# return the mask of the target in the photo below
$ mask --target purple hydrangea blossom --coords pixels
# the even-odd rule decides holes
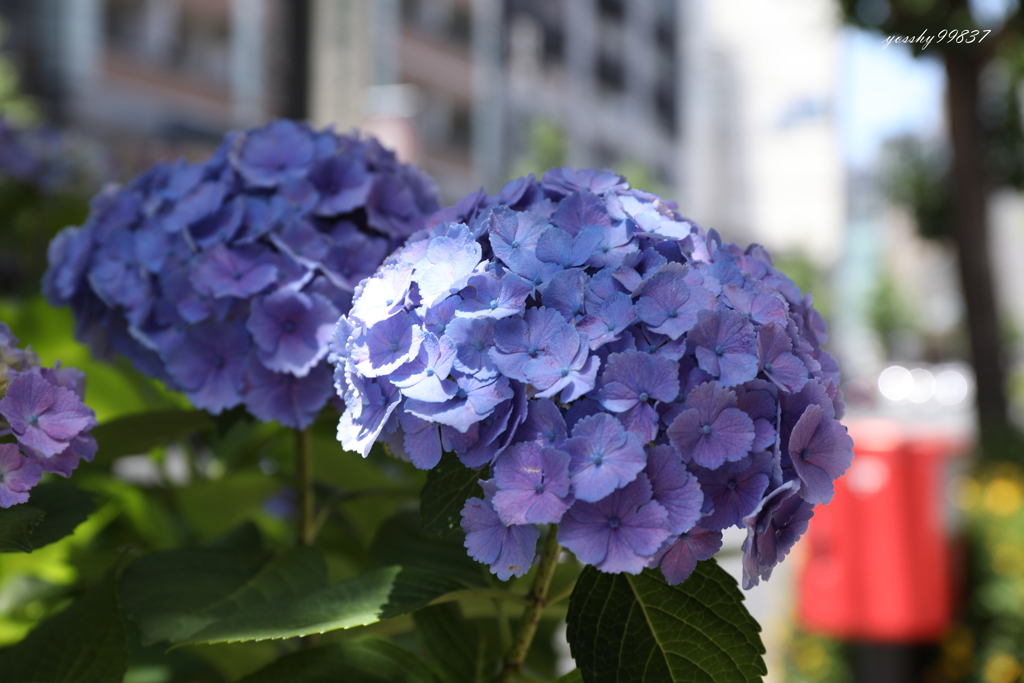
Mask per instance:
[[[571,346],[573,339],[574,331],[556,311],[543,308],[534,308],[527,311],[523,318],[510,318],[499,321],[495,324],[495,349],[490,354],[492,360],[502,374],[512,379],[524,382],[528,382],[525,370],[526,363],[548,354],[549,349]]]
[[[648,459],[645,472],[652,486],[652,498],[666,509],[672,533],[681,534],[691,529],[701,518],[705,495],[697,478],[686,469],[677,451],[669,445],[652,446],[648,451]]]
[[[710,559],[722,548],[722,533],[718,531],[711,531],[700,526],[691,531],[682,533],[678,537],[671,539],[656,556],[651,566],[659,566],[667,582],[671,585],[676,585],[686,580],[696,568],[698,561]]]
[[[354,390],[355,400],[346,400],[346,410],[343,414],[338,429],[338,437],[345,449],[360,453],[365,457],[401,400],[399,389],[384,378],[376,377],[364,382]]]
[[[0,437],[15,441],[0,444],[0,509],[26,502],[30,495],[29,491],[38,483],[43,472],[52,472],[68,478],[81,460],[92,461],[98,446],[88,430],[97,425],[94,412],[84,405],[85,377],[79,370],[58,365],[52,368],[41,367],[38,357],[29,349],[18,349],[18,342],[5,323],[0,322]]]
[[[753,420],[755,435],[751,450],[756,453],[774,448],[777,438],[776,422],[778,418],[778,407],[777,391],[769,383],[756,380],[735,388],[738,398],[737,407],[744,412]]]
[[[561,392],[560,400],[564,403],[573,401],[594,388],[599,364],[599,358],[590,354],[586,338],[577,332],[560,337],[561,343],[551,344],[542,355],[531,359],[524,364],[523,370],[528,382],[539,390],[537,396],[544,398],[552,397]]]
[[[458,391],[455,382],[447,378],[455,361],[456,353],[455,343],[447,336],[438,337],[429,332],[425,332],[416,357],[391,373],[390,380],[396,386],[408,397],[430,402],[442,402],[451,398]]]
[[[463,231],[453,236],[438,237],[430,242],[424,259],[417,264],[414,270],[413,279],[419,286],[419,291],[424,303],[429,306],[452,294],[456,294],[467,285],[481,259],[481,248],[468,232]]]
[[[806,530],[813,513],[813,504],[799,496],[800,482],[793,479],[774,490],[761,500],[757,508],[742,520],[748,534],[743,545],[743,585],[746,590],[758,584],[761,579],[768,579],[777,563],[781,561]]]
[[[557,523],[573,501],[569,493],[569,476],[568,471],[570,456],[565,452],[531,442],[524,442],[507,449],[496,461],[493,469],[494,481],[498,489],[493,499],[493,506],[505,524],[519,524]]]
[[[573,492],[577,499],[589,502],[596,502],[633,480],[643,469],[646,463],[646,455],[642,445],[635,435],[626,432],[620,423],[607,413],[600,413],[580,419],[574,426],[571,439],[566,440],[560,447],[571,455],[569,468]]]
[[[667,430],[667,434],[672,444],[682,453],[684,460],[709,469],[717,469],[727,462],[735,462],[745,457],[752,447],[755,434],[753,422],[747,414],[735,407],[737,403],[736,393],[713,381],[702,384],[691,391],[685,402],[686,409],[677,416]]]
[[[331,398],[323,390],[329,338],[339,316],[354,306],[363,320],[382,323],[403,309],[416,286],[411,265],[392,265],[360,284],[437,209],[436,191],[427,177],[400,162],[375,140],[314,130],[304,123],[282,120],[240,133],[230,133],[212,157],[203,163],[160,163],[124,186],[107,189],[94,200],[86,224],[62,232],[51,244],[43,291],[53,305],[70,305],[76,318],[76,334],[100,355],[125,354],[140,370],[187,394],[196,406],[215,413],[242,403],[262,421],[275,420],[293,428],[309,424]],[[412,347],[395,364],[366,362],[360,370],[374,369],[385,374],[419,355]],[[387,325],[374,331],[379,338],[395,331]],[[227,347],[214,338],[223,332],[234,346]],[[410,326],[411,340],[421,339],[419,327]]]
[[[480,190],[438,213],[355,292],[352,311],[339,322],[331,353],[336,365],[336,386],[347,405],[338,430],[343,445],[366,455],[372,439],[386,439],[394,454],[428,470],[449,450],[472,469],[491,467],[484,500],[470,499],[463,516],[469,553],[504,578],[525,572],[533,559],[539,524],[559,524],[558,539],[582,561],[608,572],[635,572],[658,565],[672,584],[683,580],[720,548],[723,528],[744,525],[778,486],[786,486],[807,510],[827,498],[833,478],[843,471],[849,446],[836,419],[842,412],[837,365],[821,348],[826,332],[809,299],[774,267],[763,247],[740,248],[681,216],[673,203],[631,188],[614,172],[559,169],[509,182],[496,196]],[[793,528],[788,508],[772,517],[775,528]]]
[[[498,372],[489,355],[490,350],[494,345],[494,320],[487,318],[456,318],[447,325],[445,336],[454,345],[456,352],[454,365],[456,370],[484,379],[497,376]]]
[[[478,468],[494,460],[512,443],[520,426],[526,418],[528,408],[525,390],[520,385],[513,388],[513,396],[499,403],[492,413],[478,423],[475,429],[469,431],[464,435],[468,443],[459,445],[455,450],[459,458],[467,467]],[[443,428],[451,431],[450,427]]]
[[[251,355],[243,381],[243,393],[247,410],[260,420],[271,421],[282,415],[281,423],[294,424],[297,429],[304,429],[313,422],[325,402],[334,392],[330,370],[323,364],[316,365],[302,378],[289,373],[278,373],[267,368]]]
[[[82,433],[72,439],[67,447],[61,452],[51,457],[42,457],[33,449],[25,444],[21,444],[22,451],[29,456],[35,456],[43,471],[58,474],[66,478],[70,477],[81,461],[91,462],[98,449],[98,445],[94,437],[87,433]]]
[[[529,402],[528,415],[516,435],[517,439],[524,442],[535,441],[545,445],[556,446],[567,438],[567,429],[565,420],[557,405],[549,399],[538,399]]]
[[[498,319],[518,314],[525,310],[525,300],[533,292],[533,287],[521,277],[513,273],[507,273],[500,277],[492,273],[487,273],[470,278],[468,285],[460,294],[463,300],[459,305],[457,315],[464,317],[486,317]]]
[[[381,321],[368,329],[358,336],[353,336],[349,341],[351,356],[356,369],[362,375],[367,377],[386,376],[405,365],[417,357],[424,335],[420,327],[416,325],[408,314],[402,313]],[[274,326],[273,330],[280,326]]]
[[[469,498],[462,512],[462,525],[466,533],[465,546],[473,559],[489,565],[492,571],[502,580],[508,580],[511,576],[522,577],[533,564],[539,532],[534,525],[505,525],[489,502],[476,498]]]
[[[695,354],[700,368],[720,381],[723,386],[729,387],[754,379],[757,373],[758,367],[755,341],[757,336],[754,326],[740,314],[733,311],[711,311],[703,310],[698,317],[698,322],[689,338],[691,343],[695,348]]]
[[[833,481],[844,473],[853,462],[853,441],[841,423],[826,416],[819,405],[810,405],[804,412],[794,427],[789,439],[788,450],[793,467],[803,484],[802,495],[808,502],[826,504],[831,500],[834,494]]]
[[[314,158],[315,152],[315,142],[307,130],[298,123],[281,119],[238,139],[232,150],[232,160],[240,175],[255,187],[273,187],[289,180],[305,177]]]
[[[723,286],[723,294],[730,306],[738,312],[745,315],[755,324],[766,325],[770,323],[785,325],[787,318],[787,306],[784,298],[766,288],[756,292],[752,287],[755,281],[751,281],[751,287],[739,287],[729,284]]]
[[[243,245],[232,251],[222,244],[215,244],[196,260],[192,275],[192,279],[197,291],[210,296],[219,298],[223,297],[246,298],[262,291],[275,282],[278,276],[278,270],[272,255],[252,245]]]
[[[599,401],[604,408],[620,415],[620,419],[629,431],[636,435],[643,444],[652,441],[657,433],[658,414],[651,403],[674,401],[679,392],[678,364],[669,359],[636,351],[627,351],[608,356],[602,375]]]
[[[269,370],[293,374],[298,377],[303,377],[328,354],[327,343],[334,328],[339,314],[337,308],[325,297],[317,293],[307,294],[283,289],[269,295],[253,298],[246,327],[251,334],[259,360]]]
[[[586,296],[586,286],[591,278],[576,267],[554,274],[544,287],[542,291],[544,305],[559,312],[570,324],[574,322],[585,314]]]
[[[493,377],[481,380],[469,375],[454,376],[457,387],[455,395],[442,403],[438,403],[409,398],[406,403],[406,411],[418,417],[452,427],[463,433],[492,413],[499,403],[513,396],[513,391],[505,377]]]
[[[609,342],[617,340],[623,332],[635,322],[637,318],[634,306],[631,297],[622,292],[613,291],[599,303],[596,311],[582,318],[577,324],[577,329],[588,337],[591,349],[596,349]]]
[[[429,421],[422,420],[409,413],[400,416],[400,424],[403,435],[403,447],[405,452],[414,466],[420,469],[432,469],[440,460],[443,454],[443,447],[439,429],[437,425]]]
[[[678,339],[696,325],[699,312],[713,311],[717,303],[712,294],[700,286],[690,287],[686,282],[687,268],[677,263],[667,263],[648,279],[643,281],[634,293],[639,295],[636,304],[636,311],[639,318],[654,332],[667,335],[672,339]]]
[[[762,326],[758,332],[756,344],[761,371],[781,388],[790,393],[798,392],[806,384],[809,375],[806,367],[792,352],[792,342],[783,326],[774,322]]]
[[[7,508],[13,505],[26,502],[29,498],[29,490],[39,482],[42,472],[40,461],[23,456],[15,444],[0,444],[0,508]]]
[[[652,499],[652,488],[646,476],[642,474],[628,484],[596,502],[576,501],[562,521],[558,538],[560,543],[575,553],[580,560],[604,572],[638,574],[648,563],[650,558],[671,534],[668,514],[664,508]]]
[[[183,340],[167,355],[166,368],[176,385],[184,390],[194,405],[215,414],[242,403],[242,380],[250,338],[240,321],[235,323],[210,321],[198,324],[188,329],[183,336]]]
[[[523,254],[535,254],[539,238],[550,226],[547,220],[541,216],[524,212],[514,212],[503,206],[497,206],[490,215],[489,243],[495,256],[511,268]]]
[[[773,464],[771,453],[758,453],[736,463],[729,463],[714,470],[695,468],[695,473],[705,497],[712,503],[713,511],[701,520],[701,526],[713,530],[722,530],[736,525],[757,506],[768,487]]]
[[[384,267],[372,277],[364,280],[356,290],[352,306],[353,315],[364,322],[366,326],[371,326],[388,318],[404,309],[411,282],[412,270],[408,264],[393,264]],[[452,317],[455,312],[452,306]]]
[[[21,372],[8,382],[5,396],[0,402],[0,414],[4,417],[17,440],[45,458],[59,454],[67,448],[76,436],[97,424],[92,410],[86,407],[74,392],[59,385],[47,381],[40,372]]]
[[[355,155],[330,157],[315,167],[309,174],[309,179],[320,198],[313,212],[321,216],[335,216],[350,213],[365,205],[374,183],[374,176],[369,170],[366,159]]]

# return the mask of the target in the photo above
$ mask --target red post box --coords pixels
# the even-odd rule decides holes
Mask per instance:
[[[965,451],[964,439],[946,435],[928,436],[927,432],[912,434],[893,421],[865,420],[849,424],[856,457],[848,473],[836,482],[836,495],[830,504],[818,507],[807,531],[807,556],[799,581],[799,619],[804,628],[848,640],[904,643],[937,641],[951,622],[953,602],[950,531],[946,511],[947,472],[952,458]]]

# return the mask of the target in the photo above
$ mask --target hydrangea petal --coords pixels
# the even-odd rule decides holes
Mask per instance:
[[[514,576],[522,577],[531,567],[536,553],[536,545],[539,538],[539,531],[532,525],[505,526],[489,503],[478,498],[469,498],[462,512],[462,525],[466,533],[465,546],[472,558],[490,566],[491,571],[504,581]]]
[[[596,502],[635,479],[645,466],[647,457],[642,445],[635,436],[627,432],[617,420],[606,413],[599,413],[582,419],[574,426],[571,438],[562,443],[561,449],[571,454],[570,476],[575,497],[586,502]]]
[[[670,585],[677,585],[687,579],[696,568],[698,561],[710,559],[722,548],[722,533],[718,531],[711,531],[697,526],[692,531],[681,534],[660,553],[657,561],[664,577]]]
[[[834,495],[833,481],[844,473],[853,462],[853,441],[843,426],[836,420],[829,418],[819,405],[809,405],[794,428],[789,440],[788,451],[794,468],[804,484],[800,494],[811,504],[828,503]]]

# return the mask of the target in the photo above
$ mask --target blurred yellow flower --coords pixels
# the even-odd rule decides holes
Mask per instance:
[[[989,512],[997,516],[1009,516],[1018,511],[1021,505],[1023,495],[1019,481],[1002,477],[997,477],[988,484],[984,493],[984,504]]]
[[[1018,680],[1021,672],[1021,666],[1019,661],[1011,655],[1006,653],[998,653],[993,656],[986,662],[983,672],[983,678],[986,683],[1012,683]]]

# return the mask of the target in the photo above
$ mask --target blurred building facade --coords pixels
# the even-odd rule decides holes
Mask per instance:
[[[275,116],[309,117],[315,124],[370,130],[435,177],[447,201],[482,186],[494,191],[515,173],[554,164],[642,169],[643,183],[680,201],[682,211],[737,242],[761,242],[774,251],[799,252],[821,267],[833,262],[841,245],[845,213],[834,109],[840,29],[830,3],[795,0],[269,0],[0,0],[0,10],[12,27],[7,46],[18,55],[35,90],[59,120],[102,132],[116,140],[138,137],[212,142],[230,128],[253,125]],[[537,129],[550,130],[555,150],[535,150]]]
[[[52,118],[102,133],[186,140],[218,139],[229,128],[254,124],[288,110],[288,78],[295,31],[287,30],[294,13],[287,0],[1,0],[0,11],[10,25],[8,44],[16,52],[33,93],[45,102]]]

